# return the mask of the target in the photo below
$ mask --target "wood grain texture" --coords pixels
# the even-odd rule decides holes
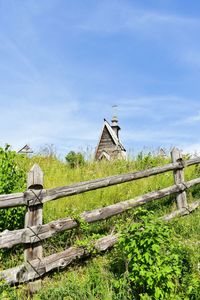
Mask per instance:
[[[27,210],[25,218],[25,228],[29,228],[35,226],[39,227],[42,226],[42,215],[43,205],[44,204],[40,203],[39,204],[29,207],[27,207]],[[32,190],[33,195],[35,191],[42,190],[43,186],[43,173],[40,167],[36,164],[31,168],[31,169],[28,174],[27,179],[27,188]],[[33,260],[37,258],[41,259],[42,257],[42,245],[40,241],[36,241],[38,242],[33,244],[29,243],[28,243],[24,252],[25,261],[29,261]],[[36,237],[39,229],[34,231]]]
[[[188,206],[187,208],[182,208],[162,217],[163,220],[168,221],[176,217],[181,216],[187,215],[189,214],[200,206],[200,200],[196,200],[198,201],[195,201],[189,205]]]
[[[0,208],[6,208],[18,206],[22,206],[26,205],[26,200],[22,191],[21,193],[17,193],[9,194],[0,195]]]
[[[27,179],[27,185],[28,189],[34,189],[38,190],[43,189],[43,173],[39,165],[38,164],[34,164],[30,171],[28,172]]]
[[[88,249],[81,247],[70,247],[64,251],[49,256],[41,259],[35,259],[28,263],[25,263],[19,266],[0,272],[0,279],[4,279],[8,283],[12,285],[16,284],[30,281],[41,277],[49,272],[53,270],[57,270],[62,269],[69,265],[70,263],[79,258],[85,257],[89,255]],[[117,235],[110,235],[99,239],[93,243],[95,249],[101,252],[107,250],[115,244],[117,240]]]
[[[106,126],[105,126],[102,133],[99,143],[99,144],[96,151],[96,157],[94,158],[98,159],[102,152],[103,151],[105,151],[111,154],[113,149],[117,148],[116,147],[116,145],[113,140]]]
[[[45,275],[51,271],[56,270],[63,269],[76,259],[84,257],[89,255],[88,250],[82,247],[70,247],[64,251],[49,256],[41,259],[42,260],[36,259],[28,263],[26,263],[16,267],[9,269],[0,272],[0,279],[4,279],[7,284],[13,285],[30,281],[41,277]],[[116,234],[114,235],[109,235],[99,239],[94,242],[94,248],[100,251],[104,251],[112,247],[116,243],[118,239],[118,235]],[[185,215],[181,209],[173,213],[163,216],[162,219],[167,221],[177,216],[181,216]],[[199,200],[192,203],[189,207],[188,213],[192,212],[195,209],[200,206],[200,200]]]
[[[85,257],[89,255],[88,250],[82,247],[71,247],[66,250],[52,255],[51,255],[40,260],[36,259],[30,262],[30,264],[23,264],[19,266],[0,272],[0,279],[4,279],[7,283],[13,285],[30,281],[41,277],[45,275],[51,271],[56,270],[62,269],[68,266],[70,263],[79,258]],[[101,252],[106,250],[112,247],[116,243],[118,239],[118,235],[116,234],[114,235],[109,235],[99,239],[94,242],[94,248]],[[168,221],[178,216],[182,216],[191,212],[195,209],[200,206],[200,200],[199,200],[192,203],[186,213],[186,209],[182,209],[162,217],[163,220]]]
[[[70,217],[68,218],[59,219],[43,225],[33,226],[31,226],[31,227],[12,231],[6,230],[0,233],[0,248],[10,248],[14,246],[15,245],[22,243],[26,243],[31,244],[48,238],[56,234],[65,230],[74,228],[78,226],[78,223]]]
[[[174,163],[170,164],[169,164],[162,167],[158,167],[137,172],[118,175],[108,177],[89,181],[84,182],[68,186],[65,186],[46,190],[46,194],[43,198],[43,202],[51,201],[57,199],[86,192],[91,191],[97,189],[103,188],[114,185],[136,180],[139,179],[144,178],[176,169],[177,168],[182,168],[182,165],[180,163],[172,164]],[[30,200],[30,204],[31,206],[31,202]]]
[[[41,192],[43,188],[43,173],[41,169],[38,164],[34,164],[30,171],[28,172],[27,179],[27,186],[28,190],[32,190],[31,191],[36,198],[37,198],[35,192],[39,191]],[[43,210],[43,204],[42,203],[32,206],[28,206],[27,209],[25,219],[25,228],[29,228],[33,226],[37,226],[38,227],[42,226]],[[29,263],[30,264],[29,262],[35,259],[37,259],[41,260],[43,256],[43,252],[42,243],[40,239],[35,243],[31,243],[25,244],[24,258],[25,262]],[[29,284],[29,291],[31,295],[41,288],[41,283],[42,285],[41,278],[33,283],[31,281]],[[39,236],[37,232],[40,230],[38,229],[39,230],[34,232],[35,236]],[[39,197],[38,200],[40,200]]]
[[[199,178],[178,185],[174,185],[170,187],[148,193],[133,199],[126,200],[115,204],[100,208],[90,211],[83,212],[80,217],[87,222],[90,223],[109,218],[113,216],[124,212],[135,207],[142,205],[151,201],[160,199],[164,197],[172,194],[177,193],[195,185],[200,184],[200,178]],[[74,228],[78,226],[78,223],[73,218],[67,217],[68,218],[59,219],[43,225],[33,226],[23,229],[11,231],[6,230],[0,234],[0,248],[10,248],[17,244],[24,243],[35,243],[48,238],[60,232]]]
[[[183,191],[178,194],[177,194],[176,198],[178,210],[179,209],[186,207],[185,208],[187,207],[187,198],[186,193],[187,192]],[[180,150],[174,147],[171,152],[171,156],[173,164],[174,163],[179,162],[183,164],[183,159],[182,154]],[[183,182],[184,182],[184,167],[181,169],[175,170],[173,171],[174,177],[174,182],[175,184],[179,184]]]
[[[167,164],[161,167],[152,168],[147,170],[124,174],[111,176],[104,178],[87,181],[67,186],[60,187],[46,190],[39,191],[35,190],[35,195],[29,190],[22,193],[18,193],[6,195],[0,195],[0,208],[6,208],[20,206],[32,206],[41,202],[43,203],[65,197],[79,194],[97,189],[104,188],[110,186],[140,179],[170,171],[183,168],[183,166],[189,166],[194,165],[200,163],[200,158],[196,158],[176,163]]]

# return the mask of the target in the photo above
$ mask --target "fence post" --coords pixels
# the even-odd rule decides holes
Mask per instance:
[[[187,192],[183,191],[178,194],[177,194],[176,198],[177,204],[178,209],[180,209],[188,206],[187,202],[187,198],[186,193]],[[174,147],[171,152],[171,158],[173,163],[180,162],[182,162],[183,159],[181,151],[175,147]],[[174,170],[174,180],[175,184],[179,184],[183,182],[184,182],[184,166],[182,169]]]
[[[40,165],[34,164],[30,171],[28,172],[27,179],[27,189],[31,190],[33,193],[33,195],[36,191],[38,195],[38,190],[42,190],[43,188],[43,172],[39,166]],[[28,207],[27,208],[25,219],[25,228],[37,225],[37,226],[42,225],[42,215],[43,203]],[[42,248],[42,244],[41,242],[37,242],[33,244],[26,244],[25,247],[24,256],[25,262],[32,262],[30,261],[37,258],[41,259],[43,254],[41,253],[43,252]],[[37,280],[37,281],[29,283],[29,287],[30,291],[31,294],[41,288],[41,280]],[[35,232],[36,237],[38,232]]]

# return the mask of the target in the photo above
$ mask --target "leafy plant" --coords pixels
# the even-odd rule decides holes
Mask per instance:
[[[80,166],[84,165],[85,164],[85,160],[83,154],[79,152],[70,151],[66,156],[65,158],[70,167],[74,168]]]
[[[20,191],[25,188],[25,172],[18,167],[16,160],[18,155],[13,151],[11,151],[8,144],[4,149],[0,147],[0,194],[7,194]],[[13,208],[11,209],[0,209],[0,231],[7,229],[11,230],[19,228],[23,224],[24,220],[24,208]]]
[[[135,299],[182,299],[176,294],[179,288],[182,275],[184,271],[184,266],[182,266],[183,258],[177,245],[173,241],[171,236],[172,232],[169,226],[161,221],[154,220],[153,213],[143,214],[141,212],[134,217],[137,222],[131,223],[122,231],[113,257],[114,261],[112,264],[114,271],[120,275],[115,285],[117,289],[122,285],[128,285],[131,289]]]
[[[91,243],[97,238],[115,232],[116,224],[120,224],[118,228],[126,233],[124,226],[129,227],[135,222],[139,222],[144,229],[138,230],[138,234],[146,233],[143,217],[149,218],[155,228],[155,239],[157,234],[157,226],[161,226],[160,231],[166,231],[163,222],[154,222],[152,214],[148,215],[142,210],[135,215],[132,210],[104,221],[88,224],[80,219],[79,215],[84,211],[91,210],[127,199],[131,199],[147,192],[174,184],[172,172],[143,179],[130,183],[115,186],[65,198],[57,201],[50,201],[44,205],[44,223],[69,216],[77,220],[80,226],[71,230],[67,230],[44,241],[44,256],[59,252],[72,245],[83,246],[92,251]],[[34,297],[34,299],[55,299],[128,300],[140,299],[145,300],[155,299],[155,294],[152,290],[148,289],[146,275],[140,277],[141,283],[139,287],[134,285],[134,280],[130,280],[129,275],[133,273],[127,257],[128,249],[125,253],[116,248],[112,256],[112,273],[110,270],[108,258],[111,254],[98,255],[98,257],[86,260],[80,260],[65,272],[57,272],[44,278],[43,287]],[[200,231],[199,223],[200,209],[184,218],[178,218],[167,225],[169,238],[161,237],[160,246],[161,251],[157,254],[163,262],[163,256],[177,255],[178,262],[175,266],[180,270],[181,275],[176,275],[169,274],[174,287],[168,294],[165,288],[167,274],[165,274],[163,286],[158,284],[155,279],[154,287],[159,287],[167,297],[163,299],[199,300],[200,290],[199,269],[198,264],[200,260],[199,243]],[[143,153],[141,157],[124,161],[114,161],[88,162],[84,166],[71,168],[68,163],[64,163],[53,155],[43,153],[43,155],[34,156],[30,158],[16,155],[18,171],[22,166],[27,172],[34,163],[38,163],[45,174],[45,189],[103,177],[140,170],[155,166],[166,164],[171,159]],[[0,265],[1,269],[11,268],[23,262],[23,249],[20,245],[0,254]],[[154,210],[154,214],[159,217],[173,210],[174,197],[169,196],[162,200],[152,202],[144,206],[149,210]],[[12,288],[4,286],[0,292],[0,299],[27,299],[27,293],[17,295],[19,287],[14,292]],[[199,171],[193,165],[185,169],[185,179],[189,180],[199,176]],[[189,200],[193,200],[193,196],[199,198],[199,189],[197,185]],[[137,228],[130,235],[130,242],[135,239]],[[145,249],[150,253],[154,253],[148,244]],[[15,190],[17,192],[25,188],[18,185]],[[139,266],[146,263],[141,258],[138,262]],[[175,231],[177,243],[171,236]],[[153,230],[149,239],[154,239]],[[140,250],[139,241],[135,249]],[[147,264],[150,272],[152,266]],[[142,283],[146,285],[142,291]],[[129,249],[133,256],[134,250]],[[162,265],[157,269],[162,270]],[[7,210],[1,210],[4,214]],[[136,291],[141,292],[139,296]],[[22,215],[22,224],[24,219]],[[177,245],[181,244],[181,248]]]

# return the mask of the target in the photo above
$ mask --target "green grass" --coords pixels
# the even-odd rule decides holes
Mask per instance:
[[[109,259],[107,254],[88,260],[79,262],[62,272],[58,273],[55,272],[43,279],[43,289],[34,296],[34,299],[65,299],[69,300],[80,299],[88,299],[92,300],[97,299],[107,300],[112,299],[125,299],[125,289],[122,288],[121,291],[116,294],[114,274],[109,270]],[[161,157],[156,157],[150,155],[141,159],[122,161],[108,162],[104,161],[100,162],[89,162],[84,166],[73,169],[53,156],[46,157],[42,156],[34,157],[30,159],[25,157],[19,159],[19,164],[24,170],[28,171],[34,163],[38,163],[44,173],[44,188],[51,188],[76,183],[83,181],[119,174],[126,173],[162,165],[169,163],[169,160]],[[44,205],[44,223],[74,214],[78,214],[86,210],[90,210],[136,197],[145,193],[166,187],[174,184],[172,171],[152,177],[97,190],[49,202]],[[200,237],[200,209],[188,216],[174,220],[171,223],[180,242],[190,251],[192,274],[199,277],[198,264],[200,261],[200,249],[199,245]],[[60,234],[44,242],[44,256],[62,250],[76,242],[77,238],[77,230],[72,230]],[[90,225],[89,234],[96,233],[105,235],[116,229],[116,224],[122,222],[126,222],[127,217],[131,217],[131,210],[120,216],[114,217],[108,220]],[[147,209],[154,210],[156,216],[160,216],[170,212],[176,208],[175,199],[174,195],[160,200],[154,201],[145,206]],[[1,262],[0,267],[5,269],[21,263],[23,259],[23,247],[15,247],[13,250],[1,252]],[[8,288],[3,299],[27,299],[26,285],[18,289]],[[194,166],[185,169],[185,179],[189,180],[199,176],[199,169]],[[200,191],[199,187],[195,187],[187,192],[189,203],[200,197]],[[85,232],[79,233],[79,238],[85,238]]]

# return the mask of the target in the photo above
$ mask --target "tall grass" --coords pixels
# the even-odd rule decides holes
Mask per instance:
[[[18,162],[21,168],[28,172],[28,171],[34,163],[38,163],[44,173],[44,188],[50,188],[67,185],[83,181],[136,171],[163,165],[170,162],[170,159],[150,154],[139,156],[135,159],[130,159],[126,161],[113,161],[109,162],[105,161],[97,162],[89,161],[83,166],[71,169],[66,163],[59,160],[53,155],[47,156],[38,155],[31,158],[24,157],[20,157]],[[104,257],[99,257],[78,267],[78,265],[65,272],[55,274],[48,277],[43,281],[45,288],[33,297],[36,299],[100,299],[123,299],[123,288],[121,291],[121,296],[117,295],[113,284],[114,278],[107,267],[108,262],[106,254]],[[44,223],[64,217],[111,204],[136,197],[145,193],[166,187],[174,184],[172,171],[156,176],[93,191],[61,199],[44,204]],[[176,233],[180,238],[181,243],[190,248],[192,258],[193,270],[198,274],[197,266],[200,259],[199,245],[200,235],[200,223],[199,219],[200,213],[197,211],[191,215],[172,222]],[[57,252],[76,242],[77,236],[77,230],[71,230],[58,235],[44,242],[44,255]],[[89,234],[95,233],[106,234],[114,230],[118,222],[126,222],[126,218],[131,216],[131,210],[120,216],[114,217],[109,220],[90,225]],[[174,195],[157,201],[154,201],[146,206],[147,209],[153,209],[156,216],[160,216],[173,210],[176,207]],[[1,268],[7,268],[21,262],[23,255],[23,248],[18,249],[16,246],[17,251],[13,250],[6,254],[2,254]],[[185,169],[185,179],[188,180],[198,177],[200,172],[198,167],[192,166]],[[187,192],[189,201],[192,201],[200,196],[200,191],[198,186]],[[18,290],[18,297],[16,292],[9,292],[12,298],[7,299],[19,299],[25,295],[24,290]],[[84,233],[79,233],[78,238],[84,238]],[[19,250],[20,255],[16,254]]]
[[[170,162],[169,158],[165,158],[158,156],[153,156],[150,154],[146,156],[137,158],[136,160],[120,161],[114,161],[88,162],[83,166],[75,168],[71,168],[65,163],[59,160],[54,156],[36,156],[30,159],[24,158],[22,163],[27,172],[34,163],[38,163],[43,171],[44,173],[44,188],[50,188],[67,185],[93,179],[101,178],[113,175],[137,171],[156,166],[160,166]],[[56,200],[56,201],[49,202],[44,205],[44,222],[48,222],[55,219],[65,217],[67,212],[74,210],[78,213],[84,211],[119,202],[124,200],[133,198],[137,196],[148,192],[166,187],[174,184],[172,171],[166,173],[157,175],[152,177],[139,180],[97,190],[88,192],[82,194]],[[185,175],[186,181],[196,177],[197,172],[194,166],[186,168]],[[193,196],[192,192],[188,192],[189,199],[193,200]]]

